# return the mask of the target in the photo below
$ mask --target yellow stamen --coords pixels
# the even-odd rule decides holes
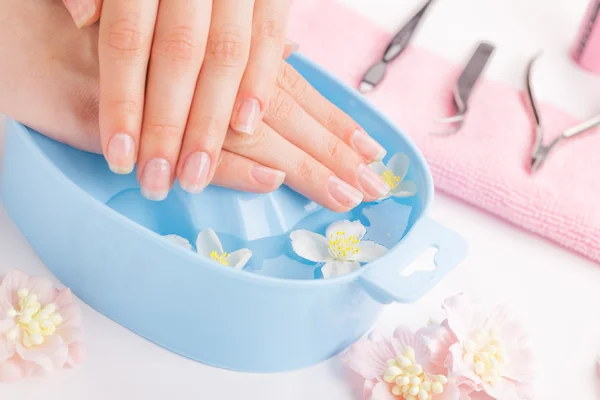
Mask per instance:
[[[387,170],[381,174],[382,179],[386,182],[391,189],[395,189],[400,183],[401,182],[401,178],[393,173],[391,170]]]
[[[331,255],[338,259],[344,260],[349,256],[357,254],[361,248],[357,244],[361,241],[353,235],[347,236],[346,231],[338,231],[334,234],[330,234],[329,241],[328,249]]]
[[[43,345],[45,338],[55,334],[56,327],[62,323],[62,318],[60,314],[56,312],[56,305],[52,303],[46,305],[42,307],[38,300],[38,295],[29,293],[28,289],[22,288],[17,293],[19,298],[18,311],[12,308],[7,311],[7,316],[13,318],[16,326],[5,334],[8,340],[16,340],[21,339],[24,346],[29,348],[34,346]]]
[[[210,254],[210,258],[221,264],[226,265],[224,266],[229,266],[229,264],[228,260],[230,256],[231,255],[226,252],[222,252],[224,253],[220,254],[216,251],[213,250]]]

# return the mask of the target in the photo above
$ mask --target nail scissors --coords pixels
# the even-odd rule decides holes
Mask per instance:
[[[396,33],[387,47],[383,55],[381,60],[371,66],[364,75],[359,86],[360,93],[366,93],[370,91],[382,81],[385,75],[386,68],[388,63],[394,60],[406,49],[420,22],[427,9],[434,0],[427,0],[421,9]]]
[[[453,116],[442,118],[437,120],[438,123],[447,124],[454,124],[454,126],[442,132],[432,132],[433,135],[438,135],[443,136],[455,133],[461,129],[468,110],[468,104],[471,94],[490,59],[495,50],[495,46],[486,42],[480,42],[460,76],[453,91],[453,102],[456,112]]]
[[[564,130],[561,134],[547,145],[544,144],[544,130],[538,106],[533,93],[532,84],[532,72],[535,61],[539,58],[540,53],[531,59],[528,65],[526,79],[527,97],[535,122],[535,139],[532,151],[531,159],[530,172],[533,173],[539,169],[547,158],[550,152],[560,143],[590,130],[591,129],[600,125],[600,114],[597,115],[579,124]]]

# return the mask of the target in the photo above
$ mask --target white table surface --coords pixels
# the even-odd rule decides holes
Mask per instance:
[[[599,399],[600,393],[594,365],[600,350],[600,272],[599,266],[465,204],[438,194],[430,214],[460,233],[470,244],[470,255],[448,278],[415,305],[388,305],[376,326],[389,331],[399,323],[417,327],[439,312],[439,306],[445,297],[464,291],[483,298],[487,303],[512,302],[523,317],[532,336],[537,359],[539,399]],[[345,381],[338,359],[334,359],[304,370],[290,373],[261,375],[230,372],[193,362],[171,353],[139,337],[82,304],[88,352],[87,361],[80,369],[57,373],[46,379],[32,379],[9,385],[0,385],[0,399],[30,400],[181,399],[341,400],[357,398]],[[591,114],[600,107],[600,79],[578,71],[568,60],[566,53],[587,4],[587,0],[439,0],[414,41],[461,63],[469,55],[476,40],[490,39],[500,47],[487,75],[522,88],[523,69],[528,57],[541,48],[547,51],[538,69],[537,89],[541,96],[582,117]],[[52,277],[0,206],[0,275],[13,268]],[[415,0],[343,0],[389,30],[395,30],[420,2]]]

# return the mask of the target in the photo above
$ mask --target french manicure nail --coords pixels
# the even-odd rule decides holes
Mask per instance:
[[[134,151],[135,145],[131,136],[123,133],[116,133],[110,140],[107,147],[107,152],[106,156],[109,167],[114,173],[121,174],[128,174],[132,172],[135,164],[135,155]]]
[[[291,47],[290,52],[290,53],[294,53],[295,52],[299,49],[299,45],[296,43],[288,39],[287,38],[285,43],[286,45]]]
[[[353,145],[355,149],[365,160],[371,161],[381,161],[385,156],[387,152],[382,146],[364,131],[362,129],[358,129],[353,132],[352,139]]]
[[[285,172],[267,167],[260,165],[256,165],[252,168],[251,173],[252,177],[257,181],[262,184],[271,187],[276,187],[280,186],[283,182],[285,178]]]
[[[181,188],[190,193],[200,193],[205,187],[207,183],[207,180],[210,167],[210,158],[208,154],[204,152],[194,152],[188,156],[183,168],[181,177],[179,181]]]
[[[332,197],[341,204],[347,207],[353,208],[362,202],[363,198],[363,194],[358,190],[352,186],[335,176],[330,176],[328,183],[328,190]]]
[[[260,106],[259,102],[255,99],[248,99],[243,101],[239,107],[233,126],[234,129],[240,132],[252,135],[254,132],[259,122],[260,118]]]
[[[370,195],[374,197],[379,198],[388,194],[390,190],[390,186],[378,175],[368,167],[362,163],[358,169],[358,177],[359,183],[364,190]]]
[[[171,167],[168,161],[162,158],[154,158],[147,162],[142,175],[141,182],[141,192],[143,196],[149,200],[158,201],[164,200],[167,197],[170,186]]]
[[[62,0],[65,6],[71,15],[77,27],[80,28],[84,26],[96,12],[96,8],[95,1],[91,0]]]

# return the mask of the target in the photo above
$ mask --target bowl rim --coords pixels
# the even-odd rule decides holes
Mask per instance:
[[[113,209],[90,194],[66,176],[49,158],[41,149],[30,134],[36,131],[7,117],[6,125],[13,123],[16,129],[26,130],[27,135],[20,135],[32,152],[45,166],[47,172],[51,174],[59,181],[63,181],[65,188],[70,190],[72,195],[80,197],[82,201],[87,202],[107,217],[135,231],[140,235],[145,235],[146,239],[170,252],[190,261],[194,264],[200,264],[218,273],[255,284],[262,284],[266,286],[278,286],[285,285],[289,287],[326,286],[338,285],[355,280],[368,270],[378,265],[385,255],[378,260],[365,264],[355,271],[341,276],[327,279],[298,279],[282,278],[262,275],[243,270],[236,270],[232,268],[226,268],[214,261],[204,258],[189,250],[164,240],[163,236],[151,230],[146,228]],[[434,189],[433,180],[430,169],[422,153],[411,139],[387,116],[356,90],[328,72],[321,66],[300,54],[296,53],[289,57],[309,66],[332,81],[356,101],[358,105],[380,119],[394,131],[405,139],[406,144],[411,150],[423,168],[427,193],[423,205],[421,214],[410,229],[404,236],[390,251],[397,246],[414,230],[414,226],[427,214],[434,197]]]

